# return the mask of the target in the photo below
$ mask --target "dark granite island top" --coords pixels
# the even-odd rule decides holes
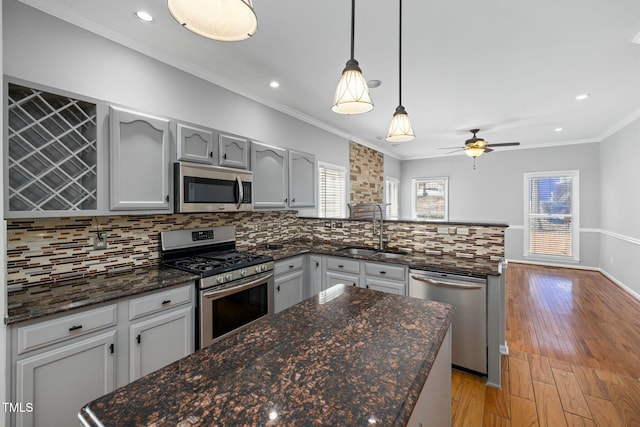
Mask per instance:
[[[80,410],[80,417],[89,425],[127,426],[296,425],[366,425],[403,426],[408,421],[453,317],[453,306],[359,288],[337,286],[277,314],[264,318],[245,329],[162,369],[89,403]]]

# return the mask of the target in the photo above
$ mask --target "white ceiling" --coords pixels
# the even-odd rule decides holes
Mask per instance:
[[[253,0],[260,24],[256,35],[247,41],[226,43],[208,40],[195,35],[179,26],[168,13],[165,0],[20,0],[32,6],[321,127],[403,159],[443,155],[439,147],[460,146],[469,136],[468,129],[481,128],[480,136],[493,143],[519,141],[523,144],[516,149],[600,140],[640,115],[640,44],[631,43],[640,31],[640,0],[403,0],[403,102],[412,120],[417,139],[395,146],[379,139],[384,136],[398,101],[398,2],[390,0],[357,0],[355,55],[366,79],[382,79],[382,85],[371,92],[376,109],[366,114],[351,116],[337,115],[330,110],[337,81],[349,56],[350,0]],[[154,24],[142,24],[132,14],[142,8],[155,16]],[[583,102],[575,100],[576,95],[589,92],[592,96]],[[281,86],[274,91],[268,83],[275,78]]]

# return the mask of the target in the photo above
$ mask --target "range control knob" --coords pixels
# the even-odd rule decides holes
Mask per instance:
[[[261,265],[261,270],[262,272],[266,271],[267,268],[266,265],[262,264],[264,265]]]
[[[229,273],[225,275],[225,279],[228,281],[230,281],[234,278],[233,277],[231,273]]]
[[[259,265],[255,267],[256,274],[257,272],[258,274],[261,270],[261,266]]]
[[[245,277],[247,274],[246,270],[241,270],[240,275],[241,277]]]
[[[222,276],[217,276],[216,280],[218,284],[219,283],[223,283],[224,279],[224,277]]]

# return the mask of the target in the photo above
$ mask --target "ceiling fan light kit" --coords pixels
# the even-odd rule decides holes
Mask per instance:
[[[398,57],[399,69],[399,103],[392,118],[386,138],[386,141],[394,143],[401,142],[407,142],[416,138],[408,115],[402,103],[402,0],[399,0],[399,53]]]
[[[257,17],[253,8],[252,0],[168,0],[168,8],[171,15],[180,25],[196,34],[210,39],[222,41],[239,41],[247,39],[256,33],[258,25]]]
[[[359,114],[371,111],[374,107],[366,80],[363,75],[358,62],[354,57],[355,21],[355,0],[352,0],[351,27],[351,54],[350,58],[347,62],[335,92],[334,100],[332,111],[341,114]]]

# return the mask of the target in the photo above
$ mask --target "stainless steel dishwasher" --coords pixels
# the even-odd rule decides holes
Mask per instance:
[[[453,305],[456,309],[452,325],[452,365],[484,375],[487,375],[487,279],[418,270],[410,270],[409,296],[446,303]]]

